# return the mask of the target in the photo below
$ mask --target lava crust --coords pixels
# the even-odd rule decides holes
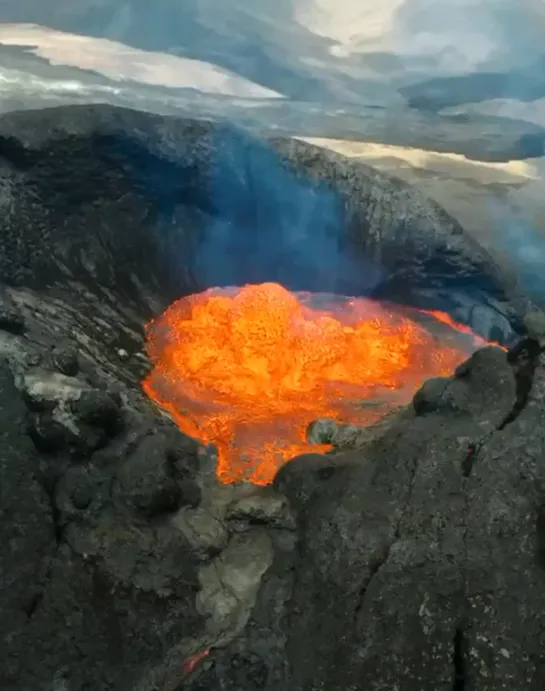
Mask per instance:
[[[545,602],[545,369],[543,316],[512,294],[507,277],[446,213],[407,187],[356,163],[289,139],[260,143],[228,127],[95,106],[10,114],[0,117],[0,434],[0,688],[4,691],[349,691],[384,688],[405,691],[495,691],[545,688],[543,641]],[[484,347],[449,375],[426,380],[409,405],[370,428],[336,429],[333,453],[305,454],[284,465],[269,487],[217,482],[215,449],[188,437],[140,389],[150,365],[144,353],[144,325],[175,300],[213,286],[236,284],[272,281],[296,290],[378,297],[429,310],[442,309],[488,338],[514,348]],[[294,220],[313,230],[290,254],[287,231]],[[279,253],[269,262],[266,232],[275,227]],[[333,198],[337,214],[321,227],[323,200]],[[261,161],[276,161],[279,168],[259,168]],[[323,435],[326,424],[318,420],[313,431]],[[217,171],[228,190],[219,195]],[[222,251],[211,262],[209,252],[219,245]],[[236,220],[240,235],[228,235]]]

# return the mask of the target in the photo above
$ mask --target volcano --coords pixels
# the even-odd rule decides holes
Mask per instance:
[[[414,318],[425,314],[361,298],[346,298],[290,292],[278,284],[270,283],[227,289],[213,289],[178,300],[147,327],[147,352],[154,366],[142,385],[148,396],[169,411],[184,433],[217,447],[218,457],[217,477],[223,483],[246,481],[257,484],[269,484],[282,464],[298,454],[319,449],[305,442],[306,430],[313,420],[327,417],[341,423],[370,424],[395,408],[408,403],[425,378],[447,375],[469,355],[469,346],[483,346],[484,340],[474,335],[462,348],[461,334],[467,334],[468,328],[456,323],[445,313],[429,313],[436,326],[447,323],[453,333],[434,334]],[[332,447],[321,444],[322,452]]]
[[[0,642],[1,691],[67,690],[72,691],[337,691],[396,688],[406,691],[544,689],[545,419],[545,317],[511,284],[510,267],[491,257],[452,216],[411,187],[352,160],[288,138],[256,138],[227,124],[158,116],[96,105],[0,115]],[[356,422],[354,439],[334,438],[334,449],[308,444],[322,417]]]

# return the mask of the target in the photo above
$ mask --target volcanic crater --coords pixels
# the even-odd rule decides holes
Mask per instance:
[[[1,463],[0,636],[0,688],[21,691],[43,689],[303,691],[393,688],[421,691],[521,688],[542,689],[545,675],[540,646],[545,601],[541,526],[545,416],[542,313],[514,290],[509,275],[449,215],[411,188],[358,163],[294,139],[256,138],[224,124],[161,117],[102,105],[10,113],[0,117],[0,340],[2,351],[0,412],[4,449]]]
[[[155,366],[143,382],[144,392],[171,414],[185,433],[215,447],[218,454],[217,476],[222,483],[246,481],[263,486],[270,483],[283,463],[301,453],[332,449],[331,440],[307,434],[319,424],[370,425],[408,402],[426,378],[449,375],[470,353],[487,342],[442,312],[408,311],[365,298],[352,298],[288,291],[279,284],[268,283],[221,290],[213,289],[178,300],[148,326],[147,352]],[[417,320],[428,317],[428,328]]]

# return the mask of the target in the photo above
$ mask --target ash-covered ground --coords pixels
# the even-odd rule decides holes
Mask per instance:
[[[265,172],[256,166],[253,141],[204,123],[172,120],[109,108],[87,107],[9,115],[0,118],[0,264],[3,280],[0,304],[0,430],[0,688],[4,691],[155,691],[302,691],[380,689],[407,691],[544,689],[545,669],[542,652],[545,611],[545,342],[542,315],[512,287],[509,276],[446,212],[411,188],[369,168],[302,143],[278,140],[269,144],[295,187],[259,186]],[[204,280],[225,276],[225,266],[199,261],[201,249],[211,247],[230,205],[214,194],[216,165],[226,155],[220,170],[238,173],[227,191],[237,196],[238,221],[260,258],[266,252],[259,235],[269,229],[267,215],[258,215],[253,205],[301,202],[300,179],[314,180],[311,197],[318,204],[322,182],[339,196],[345,245],[361,267],[347,278],[375,295],[403,296],[412,304],[447,300],[456,317],[513,347],[480,349],[449,378],[427,381],[408,407],[371,430],[337,430],[335,454],[302,456],[284,466],[271,487],[217,484],[214,451],[187,437],[141,393],[140,380],[149,367],[143,355],[143,323],[184,292],[194,292]],[[346,281],[347,264],[341,254],[328,264],[305,263],[306,281]],[[225,263],[242,247],[233,241],[221,245]],[[241,260],[235,265],[243,278],[256,268]],[[315,247],[324,247],[318,227],[313,225]],[[301,267],[288,252],[283,266]],[[233,140],[244,154],[233,158]]]

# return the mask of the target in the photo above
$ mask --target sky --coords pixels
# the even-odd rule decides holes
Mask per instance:
[[[407,103],[413,107],[437,111],[446,108],[475,108],[475,103],[487,102],[483,107],[513,112],[512,101],[531,103],[532,120],[540,120],[545,96],[545,0],[303,0],[147,0],[0,0],[0,44],[27,47],[48,62],[91,70],[115,81],[130,80],[179,88],[194,88],[203,92],[255,99],[283,98],[343,105],[391,105]]]

